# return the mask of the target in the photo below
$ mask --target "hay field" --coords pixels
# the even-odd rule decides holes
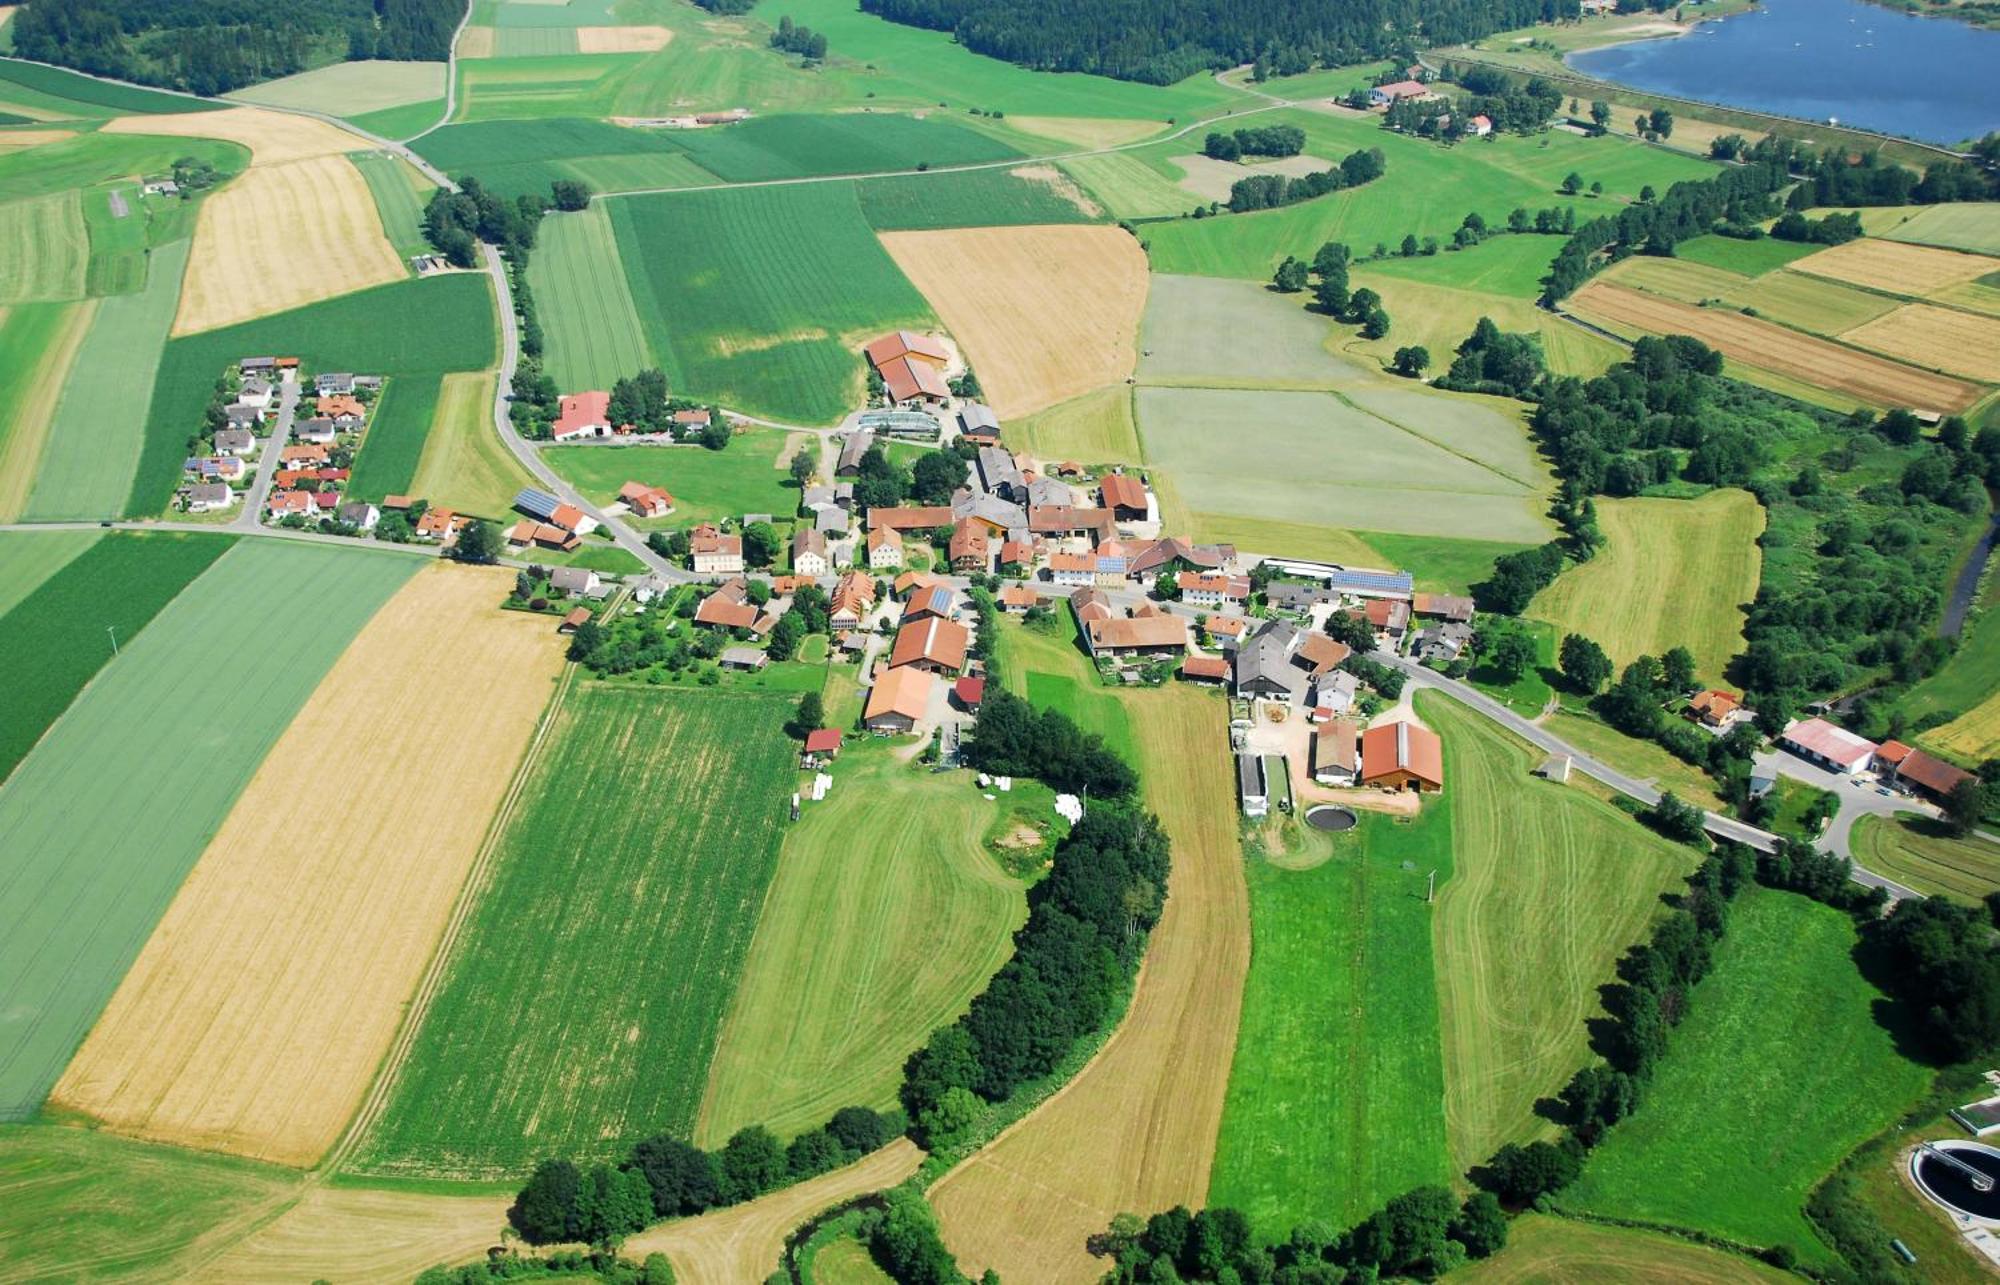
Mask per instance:
[[[1233,184],[1242,179],[1262,175],[1278,175],[1297,178],[1328,169],[1332,163],[1320,157],[1305,155],[1241,162],[1220,161],[1200,154],[1174,154],[1165,158],[1166,163],[1180,170],[1184,176],[1179,186],[1199,203],[1229,201]]]
[[[584,683],[566,693],[499,840],[488,876],[379,1115],[351,1165],[356,1171],[496,1180],[520,1176],[545,1154],[616,1158],[641,1137],[692,1129],[717,1035],[775,867],[794,778],[795,744],[780,730],[795,708],[795,696]]]
[[[1961,839],[1949,836],[1939,824],[1927,818],[1902,815],[1894,817],[1864,816],[1857,821],[1853,834],[1856,864],[1888,876],[1927,895],[1941,895],[1977,907],[1988,893],[2000,888],[2000,844],[1974,836]]]
[[[1694,653],[1698,672],[1706,681],[1720,681],[1726,662],[1741,649],[1744,608],[1757,594],[1762,556],[1757,543],[1766,515],[1749,492],[1723,488],[1693,500],[1639,498],[1598,500],[1597,511],[1606,542],[1592,560],[1568,569],[1533,601],[1529,614],[1553,622],[1562,633],[1579,632],[1600,643],[1620,667],[1642,654],[1659,655],[1678,644]]]
[[[350,117],[376,111],[439,99],[445,94],[445,63],[376,60],[338,63],[250,86],[223,96],[239,102]]]
[[[1020,115],[1010,114],[1005,118],[1009,126],[1033,135],[1087,148],[1107,148],[1137,141],[1166,128],[1164,120],[1139,120],[1112,118]]]
[[[1995,270],[1995,261],[1983,256],[1900,242],[1864,238],[1821,250],[1793,262],[1792,269],[1900,295],[1921,296],[1975,279]]]
[[[89,331],[97,302],[20,305],[0,310],[0,522],[15,522],[27,508],[46,447],[62,388]]]
[[[443,928],[561,667],[561,651],[542,619],[497,609],[512,583],[509,573],[438,565],[414,576],[350,645],[263,762],[55,1090],[54,1101],[149,1139],[302,1166],[312,1164],[333,1143],[369,1085]],[[274,819],[328,790],[337,800],[309,842]],[[331,747],[373,745],[330,780],[326,768]]]
[[[662,1223],[625,1240],[622,1252],[628,1258],[642,1260],[652,1252],[666,1253],[681,1285],[734,1285],[766,1279],[777,1265],[790,1233],[819,1212],[863,1195],[893,1187],[914,1173],[925,1154],[906,1138],[898,1138],[885,1147],[845,1167],[742,1204],[690,1218]]]
[[[1969,761],[1990,757],[2000,745],[2000,692],[1996,692],[1948,723],[1920,734],[1919,740],[1927,746]]]
[[[1529,1212],[1511,1222],[1506,1249],[1489,1259],[1476,1261],[1454,1273],[1454,1279],[1467,1285],[1591,1285],[1613,1279],[1628,1285],[1742,1285],[1746,1282],[1797,1282],[1798,1276],[1771,1268],[1755,1260],[1665,1234],[1589,1223]]]
[[[179,336],[265,316],[406,277],[404,262],[387,239],[369,185],[344,155],[324,155],[282,163],[257,164],[203,203],[173,334]],[[229,115],[223,111],[200,119]]]
[[[498,35],[497,29],[487,25],[468,24],[461,32],[455,52],[460,60],[489,59],[496,55]]]
[[[0,305],[39,300],[71,300],[83,296],[89,255],[89,245],[78,193],[74,190],[0,204]]]
[[[218,1285],[266,1285],[273,1281],[323,1280],[335,1285],[374,1285],[379,1282],[411,1280],[430,1266],[474,1260],[502,1241],[510,1195],[448,1195],[320,1184],[309,1187],[298,1201],[273,1220],[255,1227],[233,1245],[201,1262],[197,1278]]]
[[[2000,319],[1924,304],[1910,304],[1841,334],[1844,340],[1895,357],[1991,383],[2000,383]]]
[[[491,372],[456,372],[443,375],[433,424],[426,438],[410,493],[461,511],[497,519],[507,513],[516,494],[533,480],[502,442],[491,420],[495,378]]]
[[[344,153],[372,146],[370,140],[320,119],[245,106],[211,111],[119,117],[108,122],[100,132],[107,135],[125,134],[218,139],[240,144],[250,151],[253,166],[274,165]]]
[[[672,38],[673,32],[666,27],[654,25],[632,26],[586,26],[576,28],[575,33],[578,54],[611,54],[652,52],[664,48]]]
[[[1140,695],[1124,703],[1138,748],[1145,803],[1160,815],[1174,844],[1167,908],[1152,938],[1126,1019],[1095,1058],[1061,1091],[939,1181],[929,1192],[948,1245],[966,1270],[997,1269],[1007,1280],[1095,1280],[1103,1265],[1087,1253],[1084,1242],[1120,1211],[1204,1204],[1236,1037],[1250,950],[1247,896],[1238,841],[1233,784],[1215,747],[1223,743],[1224,706],[1206,694],[1181,688]]]
[[[1102,389],[1051,407],[1005,426],[1009,440],[1040,460],[1058,462],[1067,460],[1088,463],[1139,462],[1142,458],[1133,417],[1131,389],[1121,386]]]
[[[276,540],[240,541],[196,578],[105,666],[0,790],[0,848],[16,858],[0,868],[0,1008],[27,1015],[0,1049],[0,1119],[34,1111],[106,1004],[183,880],[280,734],[357,631],[419,566],[415,556]],[[271,603],[311,584],[311,611],[273,610]],[[216,700],[219,658],[228,657],[231,701]],[[134,818],[144,818],[145,843],[133,842]]]
[[[1186,213],[1194,204],[1174,179],[1132,152],[1090,154],[1065,158],[1060,167],[1115,215],[1124,218],[1168,217]]]
[[[1933,245],[1987,255],[2000,256],[2000,205],[1965,202],[1928,206],[1884,235],[1890,240]]]
[[[930,302],[961,345],[996,413],[1004,417],[1028,414],[1129,377],[1137,360],[1135,338],[1147,291],[1146,257],[1135,238],[1115,227],[1072,225],[884,233],[881,241],[901,269]]]
[[[540,227],[536,252],[529,258],[528,279],[544,329],[544,367],[564,392],[610,388],[619,378],[628,378],[654,363],[629,287],[609,212],[603,202],[594,202],[585,210],[546,217]]]
[[[1156,275],[1152,282],[1140,334],[1139,381],[1152,386],[1191,385],[1210,388],[1326,389],[1354,381],[1365,373],[1361,365],[1332,353],[1328,346],[1335,333],[1329,320],[1305,311],[1303,296],[1280,296],[1255,283],[1189,276]]]
[[[1855,397],[1873,405],[1959,411],[1977,401],[1981,390],[1969,383],[1883,359],[1736,313],[1695,307],[1594,280],[1568,299],[1568,309],[1589,320],[1609,322],[1614,329],[1632,329],[1659,334],[1690,333],[1731,359]]]
[[[1554,1127],[1533,1111],[1537,1099],[1556,1091],[1590,1056],[1587,1022],[1603,1015],[1598,988],[1613,979],[1616,958],[1646,935],[1664,892],[1675,891],[1696,862],[1690,849],[1667,842],[1590,794],[1529,777],[1542,755],[1480,716],[1443,697],[1425,695],[1420,710],[1444,741],[1452,823],[1453,876],[1441,885],[1432,928],[1445,1077],[1444,1112],[1454,1171],[1482,1162],[1503,1144],[1553,1135]]]
[[[955,1020],[1011,953],[1011,935],[1026,916],[1023,887],[1003,872],[981,841],[1000,813],[998,804],[984,799],[967,772],[938,777],[867,741],[848,746],[833,771],[837,788],[789,830],[712,1062],[694,1142],[717,1148],[739,1128],[759,1121],[784,1138],[817,1126],[844,1105],[894,1106],[902,1064],[939,1027]]]

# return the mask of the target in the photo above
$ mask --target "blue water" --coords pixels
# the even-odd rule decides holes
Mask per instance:
[[[1583,74],[1653,92],[1824,122],[1830,117],[1843,124],[1940,143],[1955,143],[2000,128],[2000,32],[1945,19],[1915,16],[1854,0],[1766,0],[1756,10],[1699,24],[1691,33],[1571,54],[1567,63]]]

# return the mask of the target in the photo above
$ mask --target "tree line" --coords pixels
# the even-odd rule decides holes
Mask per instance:
[[[1758,161],[1722,171],[1709,179],[1675,182],[1659,200],[1634,204],[1579,226],[1553,260],[1540,300],[1544,307],[1553,307],[1601,268],[1638,252],[1671,256],[1678,242],[1716,230],[1719,224],[1750,225],[1777,213],[1773,195],[1790,181],[1781,166]]]
[[[1381,176],[1386,170],[1386,159],[1380,149],[1361,149],[1347,155],[1335,166],[1298,177],[1276,174],[1253,175],[1233,182],[1227,207],[1233,214],[1274,208],[1309,200],[1336,191],[1363,185]]]

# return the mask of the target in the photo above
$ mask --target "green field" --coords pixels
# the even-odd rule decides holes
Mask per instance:
[[[696,446],[656,447],[581,446],[546,449],[542,458],[598,505],[610,504],[628,479],[666,488],[676,499],[676,510],[663,520],[636,520],[640,527],[680,527],[747,513],[767,513],[787,519],[798,509],[799,494],[788,473],[773,465],[784,437],[766,429],[738,434],[727,448],[719,452]]]
[[[1894,817],[1864,816],[1856,821],[1852,839],[1856,863],[1929,895],[1942,895],[1977,906],[1988,893],[2000,888],[2000,845],[1977,837],[1953,838],[1931,819],[1905,815]]]
[[[124,512],[147,440],[143,410],[151,404],[162,351],[176,311],[190,242],[179,239],[151,252],[145,288],[139,293],[101,299],[61,394],[25,511],[34,520],[98,519]]]
[[[1692,500],[1638,498],[1598,500],[1597,512],[1605,543],[1591,560],[1568,569],[1532,602],[1529,614],[1551,621],[1564,633],[1581,633],[1597,641],[1620,667],[1644,654],[1657,656],[1678,645],[1694,654],[1698,673],[1704,681],[1720,681],[1728,660],[1740,650],[1745,607],[1756,597],[1762,561],[1758,541],[1764,526],[1764,509],[1748,491],[1724,488]]]
[[[0,203],[0,305],[30,301],[75,299],[83,296],[90,249],[78,193],[73,191]]]
[[[358,1164],[364,1170],[493,1178],[517,1176],[542,1156],[612,1157],[650,1133],[691,1130],[717,1035],[776,864],[793,778],[794,743],[780,730],[796,703],[785,697],[584,684],[570,691],[497,851],[491,876],[381,1117],[364,1143]]]
[[[1613,979],[1615,961],[1629,946],[1644,939],[1664,893],[1675,891],[1696,862],[1692,850],[1660,839],[1613,806],[1578,790],[1530,777],[1543,755],[1489,721],[1446,698],[1424,694],[1418,710],[1443,740],[1455,873],[1441,887],[1432,928],[1442,1025],[1446,1121],[1455,1169],[1485,1161],[1502,1144],[1553,1135],[1554,1127],[1534,1112],[1535,1101],[1556,1091],[1590,1056],[1586,1022],[1602,1015],[1597,988]]]
[[[675,186],[687,182],[715,181],[672,142],[666,132],[628,128],[598,120],[556,119],[450,124],[422,137],[415,149],[449,175],[473,174],[489,187],[506,194],[545,191],[549,183],[558,178],[581,178],[600,191],[608,188],[593,164],[604,158],[657,186]]]
[[[406,140],[436,125],[444,113],[444,101],[442,97],[422,102],[365,113],[347,118],[357,127],[379,137],[394,140]]]
[[[127,183],[97,187],[82,193],[82,210],[89,242],[89,261],[86,273],[86,293],[95,296],[130,294],[143,289],[147,278],[147,252],[151,219],[138,186]],[[117,214],[112,205],[114,195],[126,202],[124,215]]]
[[[823,175],[904,171],[1006,160],[1022,154],[1015,148],[935,114],[925,117],[869,113],[833,115],[785,115],[754,118],[725,128],[685,131],[676,139],[698,164],[728,182],[737,183]]]
[[[499,518],[508,513],[519,489],[534,484],[531,477],[503,443],[492,421],[494,376],[481,372],[460,372],[442,376],[436,414],[408,492],[442,505],[484,517]]]
[[[423,561],[416,557],[269,540],[243,541],[201,574],[138,635],[121,637],[121,651],[0,788],[0,847],[14,856],[0,876],[0,977],[6,977],[10,1036],[0,1054],[0,1119],[31,1115],[104,1005],[185,876],[272,744],[358,630]],[[116,601],[146,593],[141,577],[128,570],[99,596],[51,598],[63,607],[73,650],[94,649]],[[71,580],[99,548],[119,557],[126,540],[109,536],[56,579]],[[274,610],[271,605],[310,584],[311,612]],[[9,646],[9,674],[44,673],[49,662],[21,662]],[[56,586],[52,580],[7,617],[11,622]],[[218,543],[182,537],[176,549],[208,550]]]
[[[240,145],[209,139],[91,132],[37,147],[0,152],[0,201],[67,192],[136,175],[166,173],[176,158],[195,156],[232,175],[248,166],[248,150]]]
[[[1123,387],[1113,387],[1090,393],[1004,425],[1008,443],[1045,461],[1071,461],[1091,464],[1138,463],[1143,458],[1133,418],[1131,390]]]
[[[94,530],[50,530],[46,531],[19,531],[0,533],[0,621],[16,605],[100,539],[101,532]]]
[[[49,415],[88,328],[92,303],[23,304],[0,310],[0,521],[16,521],[25,508],[49,437]]]
[[[106,1132],[40,1125],[0,1125],[0,1276],[10,1280],[134,1280],[189,1279],[200,1260],[195,1253],[208,1232],[285,1198],[299,1183],[296,1173],[273,1166],[120,1139]]]
[[[863,216],[877,231],[915,230],[996,225],[1072,223],[1094,221],[1087,199],[1052,182],[1023,176],[1016,170],[993,168],[963,172],[939,172],[860,180],[856,184]]]
[[[1039,707],[1058,709],[1084,730],[1101,737],[1130,764],[1140,760],[1126,705],[1102,684],[1078,645],[1076,623],[1067,606],[1060,606],[1051,621],[1039,627],[1026,627],[1010,617],[1003,619],[1000,652],[997,668],[1007,689],[1024,695]]]
[[[445,93],[445,66],[439,62],[373,60],[338,63],[246,87],[224,96],[236,101],[353,118],[388,109],[436,100]]]
[[[1365,379],[1369,373],[1360,364],[1334,354],[1329,347],[1339,333],[1325,317],[1305,311],[1306,295],[1284,296],[1248,283],[1155,273],[1151,278],[1140,333],[1141,356],[1136,377],[1144,385],[1279,389],[1329,389]]]
[[[383,152],[352,153],[349,158],[367,182],[385,232],[391,244],[404,259],[431,252],[422,230],[423,206],[434,186],[406,160]]]
[[[497,55],[504,58],[521,57],[559,57],[578,53],[578,44],[573,28],[531,27],[502,27],[496,31],[495,48]]]
[[[1180,216],[1199,203],[1178,181],[1182,172],[1160,153],[1123,151],[1068,158],[1060,165],[1117,218],[1148,219]],[[1144,241],[1150,232],[1141,232]]]
[[[11,59],[0,59],[0,100],[11,101],[17,98],[16,90],[61,101],[73,118],[90,118],[132,114],[173,113],[214,110],[224,104],[132,86],[108,82],[50,66]]]
[[[545,218],[538,235],[538,248],[529,261],[528,279],[544,329],[544,367],[563,391],[608,390],[616,381],[654,365],[627,281],[609,211],[599,201],[583,211]]]
[[[245,353],[280,352],[298,355],[307,370],[347,370],[411,378],[444,372],[483,370],[494,364],[497,349],[491,287],[484,274],[455,274],[385,285],[256,320],[172,340],[166,344],[148,413],[145,446],[125,507],[129,516],[157,514],[166,506],[182,471],[187,436],[196,427],[216,378]],[[384,317],[396,317],[397,325],[383,325]]]
[[[1679,242],[1675,247],[1675,258],[1755,278],[1814,252],[1821,247],[1766,237],[1755,241],[1709,234]]]
[[[1872,1012],[1881,997],[1859,974],[1852,959],[1856,931],[1847,915],[1795,895],[1755,888],[1738,898],[1713,974],[1700,984],[1637,1113],[1611,1131],[1560,1203],[1594,1213],[1688,1227],[1754,1245],[1789,1244],[1808,1265],[1834,1260],[1801,1213],[1807,1194],[1849,1150],[1893,1121],[1929,1083],[1926,1070],[1902,1058]]]
[[[863,218],[850,184],[805,184],[620,199],[611,208],[618,244],[649,344],[677,391],[782,421],[813,424],[833,423],[860,402],[864,384],[859,346],[887,329],[936,325],[927,304],[890,259]]]
[[[1414,823],[1364,811],[1358,828],[1334,839],[1332,857],[1311,869],[1288,869],[1253,858],[1245,869],[1251,897],[1252,955],[1235,1055],[1209,1189],[1209,1204],[1242,1209],[1271,1237],[1307,1219],[1347,1226],[1413,1186],[1451,1182],[1454,1172],[1444,1118],[1445,1087],[1431,941],[1432,911],[1424,902],[1426,876],[1434,869],[1446,885],[1453,870],[1453,818],[1447,807],[1434,801]]]
[[[369,417],[362,447],[356,456],[346,494],[352,498],[377,501],[390,494],[409,494],[438,408],[441,375],[427,374],[394,376],[386,384]]]
[[[2000,611],[1993,608],[2000,599],[2000,577],[1989,577],[1977,614],[1965,624],[1955,651],[1943,666],[1907,691],[1897,705],[1900,712],[1912,721],[1942,715],[1950,721],[1917,734],[1917,741],[1929,748],[1972,764],[2000,751]]]
[[[1957,203],[1925,207],[1912,218],[1884,234],[1890,240],[1933,245],[2000,257],[2000,207],[1988,203]]]
[[[785,1138],[819,1125],[843,1105],[894,1106],[903,1062],[938,1027],[954,1020],[1011,953],[1011,934],[1026,915],[1021,886],[1005,875],[981,841],[1001,815],[1001,805],[983,797],[968,771],[941,776],[905,760],[885,742],[866,737],[851,741],[832,770],[836,786],[789,831],[708,1076],[708,1092],[695,1138],[698,1145],[718,1146],[741,1126],[761,1121]]]

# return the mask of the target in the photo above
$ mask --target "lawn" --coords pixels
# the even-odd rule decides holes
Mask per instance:
[[[391,244],[404,259],[432,252],[422,230],[423,207],[435,186],[407,161],[385,152],[355,152],[349,157],[368,185],[384,230]]]
[[[88,302],[26,304],[0,309],[0,522],[16,522],[26,508],[50,435],[50,428],[63,384],[88,331],[95,305]]]
[[[186,1279],[195,1274],[202,1239],[217,1228],[285,1198],[299,1184],[296,1173],[271,1166],[125,1140],[102,1132],[42,1125],[0,1125],[0,1276],[16,1280]]]
[[[0,847],[16,857],[0,875],[0,977],[9,978],[5,1008],[28,1017],[0,1053],[0,1118],[22,1118],[36,1109],[269,747],[360,627],[423,562],[414,556],[257,539],[230,549],[136,635],[121,638],[121,650],[0,789]],[[108,587],[117,602],[90,597],[68,609],[78,654],[94,648],[106,616],[145,590],[142,572],[129,569]],[[311,585],[311,612],[272,609],[301,584]],[[126,538],[112,536],[78,559],[56,579],[70,581],[98,549],[119,550]],[[206,553],[221,541],[180,536],[173,548]],[[9,646],[9,674],[40,674],[36,661],[22,662]],[[46,682],[75,681],[74,672],[51,666]],[[57,587],[53,580],[24,604]]]
[[[1010,444],[1046,462],[1074,461],[1092,464],[1139,463],[1142,453],[1133,419],[1131,390],[1121,386],[1097,390],[1006,424],[1005,433]]]
[[[863,218],[851,184],[807,184],[623,198],[611,208],[619,248],[649,344],[677,391],[778,420],[810,424],[831,424],[860,402],[863,390],[861,343],[897,327],[928,329],[937,324],[926,302],[895,266]]]
[[[175,314],[190,243],[183,238],[156,248],[149,254],[145,288],[138,293],[101,299],[57,406],[25,514],[33,520],[77,520],[119,515],[124,511],[146,442],[145,408],[150,405],[164,345]]]
[[[885,742],[864,736],[850,741],[832,770],[835,788],[789,831],[708,1076],[708,1087],[695,1142],[715,1147],[745,1124],[762,1122],[785,1138],[816,1126],[841,1107],[858,1104],[883,1109],[894,1105],[903,1061],[938,1027],[955,1019],[1011,952],[1011,934],[1026,915],[1021,886],[1006,875],[981,841],[1000,815],[1001,804],[982,796],[969,771],[937,775],[904,759]]]
[[[1792,1283],[1800,1278],[1744,1257],[1661,1233],[1596,1224],[1531,1212],[1511,1222],[1507,1247],[1500,1253],[1454,1273],[1454,1279],[1469,1285],[1581,1285],[1614,1279],[1629,1285],[1741,1285],[1745,1282]]]
[[[1101,737],[1130,764],[1140,761],[1126,706],[1116,696],[1104,688],[1081,649],[1073,616],[1065,604],[1046,626],[1024,626],[1010,617],[1003,619],[997,669],[1005,686],[1038,706],[1060,710],[1085,730]]]
[[[767,513],[786,520],[796,512],[800,496],[788,473],[772,465],[782,439],[771,430],[754,430],[738,435],[720,452],[697,446],[653,447],[579,446],[544,450],[543,459],[596,504],[610,504],[628,479],[666,488],[675,497],[676,509],[664,519],[638,522],[641,527],[673,528],[749,513]]]
[[[1433,912],[1424,902],[1426,878],[1433,869],[1447,887],[1453,871],[1453,816],[1447,806],[1433,801],[1414,823],[1364,811],[1359,826],[1334,842],[1334,856],[1312,869],[1285,869],[1255,858],[1246,866],[1251,908],[1252,953],[1234,1062],[1209,1190],[1209,1204],[1243,1209],[1264,1234],[1277,1239],[1306,1219],[1347,1226],[1413,1186],[1451,1181],[1455,1172],[1445,1122],[1446,1088],[1432,950]]]
[[[356,1167],[365,1171],[493,1179],[518,1176],[543,1155],[613,1158],[642,1136],[692,1130],[715,1043],[776,864],[793,781],[794,743],[780,730],[796,704],[788,697],[586,684],[570,690],[501,838],[490,877],[394,1084],[386,1109],[362,1145]]]
[[[1895,817],[1864,816],[1857,821],[1853,834],[1855,863],[1930,895],[1942,895],[1974,905],[2000,887],[2000,845],[1977,837],[1953,838],[1935,820],[1904,815]]]
[[[1044,166],[1023,171],[995,168],[956,173],[941,172],[860,180],[856,185],[863,217],[878,231],[915,230],[1022,224],[1050,224],[1095,221],[1087,200],[1057,173]]]
[[[113,531],[43,581],[0,620],[0,660],[15,687],[0,716],[0,781],[8,776],[89,681],[112,657],[110,630],[128,646],[159,611],[228,549],[235,538],[221,535],[138,534]]]
[[[370,413],[361,449],[356,454],[346,494],[351,498],[378,502],[389,494],[409,494],[437,413],[442,375],[433,374],[392,375]]]
[[[0,620],[20,602],[94,544],[102,537],[98,530],[59,529],[44,531],[17,531],[0,533]]]
[[[488,372],[459,372],[442,375],[435,419],[425,441],[410,493],[461,511],[494,519],[507,515],[520,489],[534,484],[527,472],[504,445],[492,420],[494,376]]]
[[[31,301],[68,300],[83,297],[89,253],[89,243],[78,194],[75,190],[0,203],[0,305]]]
[[[1693,653],[1702,680],[1720,682],[1727,661],[1740,650],[1745,607],[1756,597],[1762,561],[1757,541],[1764,528],[1764,509],[1748,491],[1718,488],[1694,500],[1638,498],[1598,500],[1596,513],[1606,541],[1591,560],[1568,569],[1533,601],[1528,613],[1553,622],[1562,633],[1581,633],[1597,641],[1620,667],[1644,654],[1657,656],[1678,645]]]
[[[1554,1127],[1534,1112],[1536,1099],[1554,1094],[1590,1057],[1586,1022],[1603,1016],[1597,987],[1613,979],[1617,956],[1645,937],[1665,892],[1676,891],[1697,860],[1691,849],[1664,841],[1609,804],[1578,790],[1530,777],[1542,754],[1455,702],[1425,694],[1418,710],[1443,739],[1454,873],[1442,886],[1432,926],[1445,1073],[1445,1117],[1455,1170],[1481,1163],[1503,1144],[1553,1135]]]
[[[528,277],[544,332],[544,367],[563,391],[608,390],[618,379],[629,377],[654,364],[636,311],[606,205],[597,201],[584,211],[547,217],[540,227],[537,250],[530,258]]]
[[[187,435],[196,427],[215,380],[244,353],[280,352],[299,356],[306,371],[345,370],[410,378],[447,372],[489,369],[498,354],[491,286],[483,274],[452,274],[425,280],[397,282],[236,325],[175,339],[166,344],[147,419],[145,448],[126,503],[128,516],[157,514],[165,507],[181,474]]]
[[[1789,1244],[1804,1263],[1824,1265],[1836,1260],[1801,1214],[1808,1193],[1852,1148],[1893,1121],[1928,1084],[1929,1072],[1903,1058],[1872,1013],[1880,994],[1861,977],[1851,957],[1856,933],[1847,915],[1795,895],[1753,887],[1739,897],[1713,973],[1690,995],[1690,1008],[1635,1115],[1613,1129],[1589,1160],[1581,1179],[1561,1196],[1561,1204],[1598,1214],[1687,1227],[1754,1245]]]

